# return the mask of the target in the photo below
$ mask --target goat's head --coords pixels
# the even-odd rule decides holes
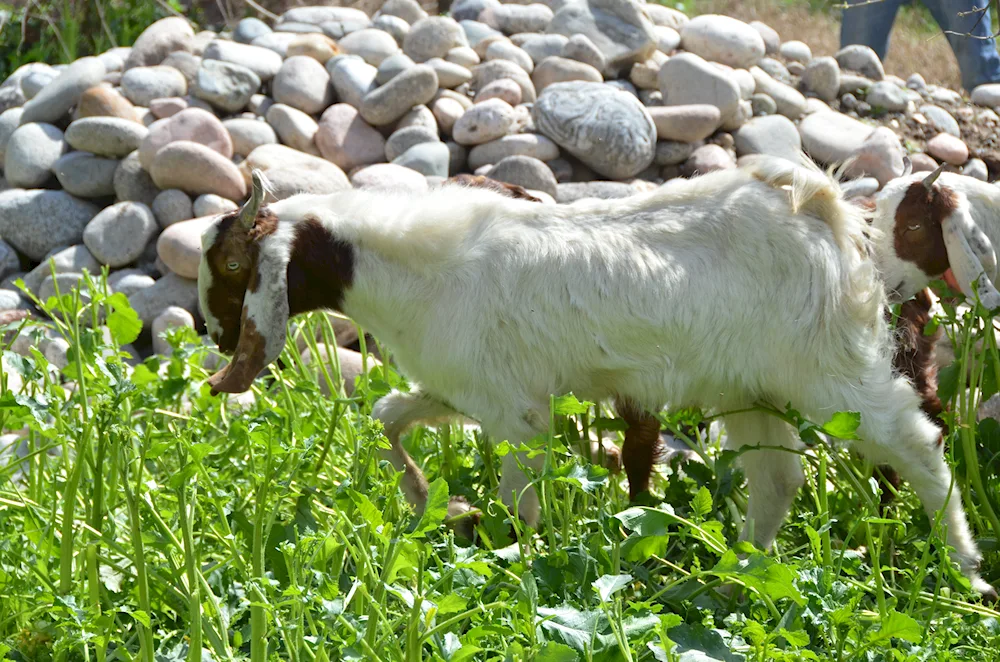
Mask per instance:
[[[977,291],[984,306],[990,309],[1000,306],[1000,294],[993,284],[997,274],[997,258],[991,242],[972,218],[969,200],[955,183],[954,178],[963,176],[948,174],[942,179],[943,166],[930,173],[914,173],[891,181],[877,196],[877,206],[873,226],[881,233],[877,240],[879,264],[890,300],[894,302],[907,300],[936,278],[942,278],[954,289],[972,298]]]
[[[284,264],[268,264],[279,260],[261,258],[263,242],[280,241],[284,238],[275,236],[278,230],[277,217],[264,205],[265,183],[261,174],[255,169],[252,174],[252,192],[250,198],[240,210],[220,216],[205,229],[201,238],[202,252],[198,278],[200,307],[209,334],[223,354],[233,354],[233,360],[208,380],[214,394],[220,392],[245,392],[257,374],[280,354],[285,338],[285,324],[288,318],[287,279],[287,248],[284,252]]]

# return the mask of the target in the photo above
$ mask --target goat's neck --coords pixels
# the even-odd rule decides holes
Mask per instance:
[[[965,192],[972,207],[972,215],[979,228],[986,234],[996,251],[1000,254],[1000,187],[982,182],[976,181]]]
[[[328,309],[342,312],[345,291],[350,288],[354,278],[355,249],[346,242],[338,239],[318,221],[304,220],[296,225],[287,268],[289,315],[295,315],[321,309]]]

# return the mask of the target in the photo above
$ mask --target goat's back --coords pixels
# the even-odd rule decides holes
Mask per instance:
[[[777,384],[793,384],[803,364],[848,373],[880,349],[879,291],[858,236],[855,243],[842,241],[857,220],[848,206],[834,196],[817,208],[800,199],[793,210],[794,191],[760,179],[754,171],[738,171],[675,184],[624,200],[553,206],[510,200],[466,199],[475,216],[450,223],[463,234],[449,238],[451,249],[433,263],[416,267],[378,249],[360,250],[354,291],[345,299],[345,312],[358,311],[359,323],[389,344],[403,368],[437,393],[471,388],[486,375],[497,392],[523,391],[531,397],[567,391],[598,398],[628,390],[640,401],[654,405],[668,400],[697,400],[720,392],[761,394]],[[814,213],[816,208],[837,213],[835,223]],[[417,201],[409,213],[421,214]]]

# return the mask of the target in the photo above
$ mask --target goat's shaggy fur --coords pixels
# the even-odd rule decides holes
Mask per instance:
[[[897,467],[931,514],[944,507],[949,539],[963,568],[980,590],[992,590],[975,574],[979,558],[957,492],[949,493],[950,473],[938,445],[939,429],[923,414],[915,388],[891,369],[893,345],[883,313],[884,291],[871,255],[872,232],[858,208],[844,201],[835,182],[823,173],[778,159],[761,159],[746,167],[668,183],[652,192],[620,200],[590,200],[564,206],[542,205],[463,186],[445,186],[420,195],[355,190],[325,196],[301,195],[268,206],[284,228],[260,240],[259,282],[285,283],[284,269],[297,260],[285,235],[302,222],[322,224],[330,237],[351,247],[352,279],[342,293],[341,310],[391,349],[398,367],[417,384],[409,393],[393,392],[378,402],[374,411],[392,439],[397,468],[409,470],[398,437],[412,422],[461,414],[478,421],[490,438],[518,443],[545,431],[549,421],[549,395],[571,392],[592,401],[613,400],[635,411],[654,412],[665,407],[701,406],[723,411],[747,408],[759,401],[792,406],[816,421],[842,410],[861,412],[859,449],[870,459]],[[795,430],[776,417],[755,412],[725,416],[729,446],[774,446],[742,456],[750,494],[744,535],[769,548],[803,480],[801,461],[791,450],[802,447]],[[539,517],[538,498],[509,454],[504,463],[499,495],[533,525]],[[280,326],[265,317],[288,311],[288,303],[274,300],[281,288],[269,287],[266,296],[248,294],[246,318],[276,334]],[[418,489],[409,495],[421,506]]]

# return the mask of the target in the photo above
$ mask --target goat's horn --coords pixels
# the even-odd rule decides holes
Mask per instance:
[[[264,198],[264,187],[261,175],[259,169],[253,169],[251,174],[252,184],[252,189],[250,198],[244,205],[240,212],[240,222],[248,230],[252,228],[256,222],[256,218]]]
[[[923,179],[923,183],[925,187],[928,191],[931,191],[933,185],[944,169],[946,164],[942,164],[936,169]]]

